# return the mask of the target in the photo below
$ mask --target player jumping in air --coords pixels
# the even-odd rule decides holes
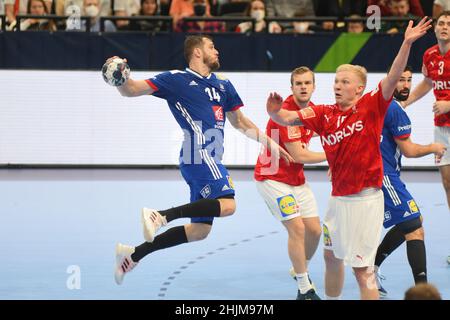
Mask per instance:
[[[121,244],[116,245],[116,262],[115,279],[118,284],[122,283],[125,274],[134,268],[141,259],[152,252],[181,244],[205,239],[211,230],[214,218],[232,215],[236,209],[234,197],[235,193],[232,180],[226,168],[221,162],[223,151],[223,131],[226,117],[234,127],[250,138],[262,142],[277,156],[281,155],[286,161],[293,162],[292,157],[276,143],[257,128],[239,109],[244,105],[231,82],[212,72],[219,68],[219,55],[210,36],[200,35],[187,36],[184,45],[184,55],[190,66],[184,70],[175,70],[159,74],[149,80],[128,80],[124,85],[117,87],[121,95],[131,97],[145,95],[152,95],[166,100],[172,113],[185,135],[180,155],[180,168],[182,175],[189,186],[191,203],[165,210],[142,209],[142,219],[145,242],[135,247]],[[171,228],[155,237],[159,228],[177,218],[191,218],[191,223]]]

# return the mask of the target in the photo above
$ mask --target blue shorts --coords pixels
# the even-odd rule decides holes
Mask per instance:
[[[383,179],[383,184],[382,188],[384,195],[385,212],[384,217],[384,222],[383,224],[385,228],[420,217],[421,213],[415,201],[411,195],[407,190],[405,184],[401,181],[399,176],[393,175],[385,175]]]
[[[217,164],[220,173],[218,179],[204,177],[204,172],[196,172],[201,168],[194,165],[188,165],[180,166],[180,170],[185,180],[190,188],[190,203],[204,198],[215,199],[225,196],[235,195],[234,186],[233,182],[226,168],[222,164]],[[190,219],[192,223],[212,222],[215,217],[198,217]]]

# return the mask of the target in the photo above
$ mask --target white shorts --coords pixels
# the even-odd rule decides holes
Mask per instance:
[[[441,127],[435,126],[434,133],[435,142],[438,142],[443,144],[447,147],[447,151],[445,152],[443,157],[442,157],[440,162],[435,165],[440,166],[450,165],[450,127]]]
[[[345,196],[331,197],[329,201],[329,206],[323,223],[324,249],[333,251],[336,258],[344,260],[344,263],[353,267],[369,267],[374,265],[375,258],[381,235],[384,217],[384,197],[381,189],[370,188],[352,196]]]
[[[256,181],[256,186],[258,191],[263,198],[270,210],[273,216],[280,221],[286,221],[294,218],[300,216],[304,218],[318,217],[318,212],[316,200],[308,184],[306,183],[300,186],[293,186],[280,182],[272,180],[265,180],[263,181]]]

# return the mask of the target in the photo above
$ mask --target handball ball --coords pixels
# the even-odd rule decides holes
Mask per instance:
[[[105,63],[102,68],[102,72],[103,78],[105,82],[112,86],[120,86],[124,84],[128,80],[130,73],[130,69],[127,63],[123,59],[119,58],[115,58],[110,61]]]

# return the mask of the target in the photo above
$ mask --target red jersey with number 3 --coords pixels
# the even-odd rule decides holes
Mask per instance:
[[[369,187],[382,188],[383,173],[382,160],[380,149],[380,140],[385,114],[392,98],[385,100],[382,94],[381,83],[377,88],[371,92],[363,95],[358,101],[354,107],[342,112],[338,105],[319,105],[306,108],[298,112],[299,116],[305,127],[310,129],[319,134],[331,170],[332,180],[332,196],[345,196],[355,194]]]
[[[304,169],[304,164],[296,163],[287,164],[285,160],[281,159],[275,164],[271,159],[271,155],[269,150],[265,150],[258,158],[254,173],[255,180],[259,181],[268,180],[273,180],[294,186],[299,186],[305,183]],[[304,144],[308,144],[313,135],[314,132],[301,126],[282,126],[269,119],[266,129],[266,134],[277,142],[277,134],[279,140],[278,144],[286,150],[285,143],[299,142]],[[295,102],[293,97],[291,94],[283,103],[282,108],[291,111],[297,111],[300,109]],[[309,106],[315,106],[310,101]]]
[[[435,45],[427,50],[424,54],[423,59],[423,71],[424,75],[432,80],[434,94],[437,101],[443,100],[450,101],[450,51],[443,55],[442,56],[439,50],[439,46]],[[445,114],[436,116],[434,117],[435,126],[450,126],[450,113]]]

